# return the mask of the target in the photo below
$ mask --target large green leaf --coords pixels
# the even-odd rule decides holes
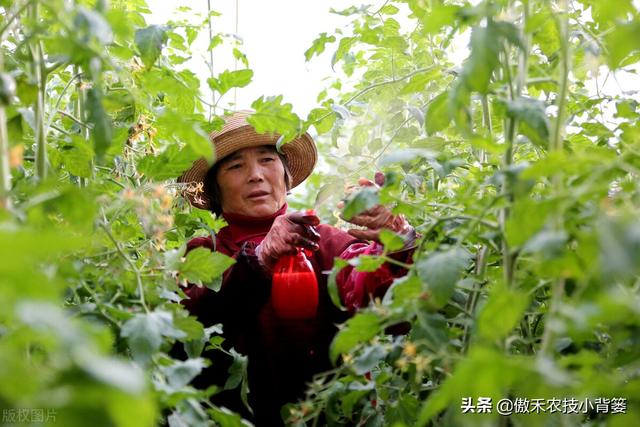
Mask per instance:
[[[529,303],[529,298],[526,294],[516,290],[496,285],[491,289],[488,300],[482,309],[478,317],[478,332],[480,336],[489,340],[494,340],[499,338],[503,338],[517,325]]]
[[[347,221],[366,210],[370,209],[379,204],[379,198],[377,189],[374,187],[365,187],[349,195],[345,202],[344,209],[343,207],[342,215]]]
[[[640,22],[630,22],[627,23],[615,25],[605,38],[609,53],[608,58],[609,65],[614,69],[628,64],[624,61],[630,54],[640,51]],[[637,56],[633,62],[638,62]]]
[[[507,114],[512,117],[520,121],[521,132],[528,136],[531,141],[540,146],[547,147],[550,130],[549,120],[546,114],[544,102],[528,97],[519,97],[514,100],[507,101]]]
[[[61,153],[65,169],[70,173],[78,177],[87,178],[91,177],[92,171],[92,167],[93,151],[91,146],[81,138],[77,137],[72,137],[73,145],[61,147]]]
[[[430,296],[429,300],[435,307],[439,308],[444,306],[452,295],[455,289],[455,285],[462,275],[462,272],[469,266],[470,260],[470,254],[465,250],[461,248],[456,248],[441,252],[437,252],[425,258],[420,259],[416,264],[418,274],[424,284],[424,289],[429,292]]]
[[[285,143],[290,141],[302,131],[302,121],[292,110],[292,104],[288,103],[282,103],[283,95],[274,97],[266,97],[262,96],[252,103],[252,108],[256,111],[246,119],[255,129],[257,133],[278,134],[282,137],[278,142],[278,149]]]
[[[346,353],[353,349],[354,347],[371,339],[380,331],[381,325],[377,315],[363,312],[357,314],[346,322],[339,331],[331,344],[330,351],[331,360],[335,362],[342,353]]]
[[[207,364],[205,359],[199,358],[191,359],[183,361],[177,361],[163,369],[170,386],[175,389],[179,389],[189,384],[193,378],[197,376]]]
[[[186,255],[186,259],[181,265],[179,270],[181,277],[190,282],[196,284],[200,284],[211,281],[215,278],[222,275],[222,273],[235,263],[235,260],[219,252],[213,252],[208,249],[200,247],[192,250]]]
[[[187,335],[174,327],[171,313],[159,310],[154,312],[137,314],[123,325],[120,333],[122,337],[126,338],[134,358],[141,363],[146,364],[163,343],[163,337],[176,338],[182,338]]]
[[[239,70],[233,71],[225,70],[216,78],[209,78],[207,81],[211,89],[217,91],[221,97],[232,88],[241,88],[247,86],[252,81],[253,75],[253,71],[249,69]]]
[[[315,55],[320,55],[325,49],[327,43],[333,43],[336,39],[334,35],[328,36],[326,32],[322,32],[313,42],[310,48],[309,48],[304,52],[305,60],[308,61]]]
[[[501,49],[499,34],[492,26],[485,26],[483,27],[474,27],[471,34],[470,47],[471,52],[463,67],[463,77],[467,87],[472,90],[485,94],[488,93],[489,83],[493,73],[499,65],[499,61],[498,57]]]
[[[307,122],[309,126],[313,125],[319,135],[329,132],[332,128],[334,124],[336,117],[333,111],[326,108],[315,108],[310,111],[307,118]]]
[[[420,19],[423,25],[424,31],[428,34],[435,34],[446,26],[451,26],[456,20],[457,15],[461,8],[456,5],[451,5],[439,4],[435,3],[429,12],[423,14]]]
[[[141,55],[142,60],[147,68],[151,68],[161,54],[162,48],[168,39],[166,27],[161,25],[151,25],[145,28],[137,30],[135,34],[135,43]]]
[[[428,134],[430,135],[446,128],[451,121],[451,117],[449,113],[448,105],[448,99],[449,95],[447,92],[443,92],[432,100],[428,105],[425,117],[425,127]]]
[[[180,149],[178,144],[172,144],[163,152],[156,156],[149,156],[142,158],[138,164],[138,171],[151,179],[160,180],[164,180],[180,176],[183,172],[191,167],[193,163],[198,157],[189,149]]]
[[[102,104],[102,94],[97,88],[93,87],[87,91],[87,101],[86,106],[88,113],[88,122],[94,125],[91,133],[94,144],[94,151],[98,159],[101,159],[111,144],[112,138],[112,125],[111,120],[107,114]]]

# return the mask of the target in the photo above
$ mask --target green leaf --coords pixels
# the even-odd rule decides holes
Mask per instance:
[[[364,396],[368,395],[372,391],[368,390],[354,390],[340,396],[340,402],[341,408],[343,412],[346,417],[351,418],[355,404],[359,402]]]
[[[386,155],[379,160],[378,165],[380,168],[398,163],[408,163],[420,158],[430,160],[436,158],[436,152],[427,149],[417,148],[407,148],[405,149],[394,150],[393,152]]]
[[[448,407],[459,408],[462,397],[477,396],[484,396],[489,397],[495,402],[504,397],[504,394],[516,380],[526,375],[529,371],[522,368],[515,362],[509,363],[508,359],[502,353],[490,348],[472,346],[467,354],[455,367],[453,374],[447,377],[440,385],[438,389],[429,396],[419,414],[417,425],[424,426],[431,419]],[[458,421],[453,425],[459,425],[466,415],[459,412],[453,415],[453,419]]]
[[[348,265],[347,261],[341,258],[335,258],[333,268],[327,280],[327,288],[329,296],[334,306],[342,310],[346,310],[342,303],[336,281],[336,278],[338,274],[344,267]]]
[[[417,270],[419,277],[423,280],[425,288],[430,294],[429,300],[433,306],[439,308],[444,306],[452,295],[455,289],[455,285],[461,277],[463,271],[469,266],[470,260],[470,255],[466,250],[459,248],[455,248],[442,252],[438,252],[419,260],[416,265]]]
[[[357,357],[353,360],[353,369],[356,374],[361,375],[371,371],[386,355],[386,350],[380,345],[374,345],[366,347],[362,354]]]
[[[481,310],[478,319],[478,332],[481,337],[490,340],[494,340],[505,337],[517,324],[522,317],[526,308],[529,304],[529,298],[526,293],[496,285],[491,288],[488,301]]]
[[[207,81],[211,89],[217,91],[221,97],[232,88],[241,88],[247,86],[252,81],[253,75],[253,71],[249,68],[244,70],[231,71],[227,70],[223,71],[217,78],[209,78]]]
[[[399,10],[396,6],[390,5],[386,5],[380,9],[380,13],[386,15],[394,15],[398,13],[400,11]]]
[[[281,144],[291,141],[302,131],[302,122],[298,116],[292,111],[292,105],[289,103],[282,103],[282,95],[275,97],[260,97],[252,103],[252,108],[256,111],[246,119],[255,128],[256,132],[262,134],[266,133],[271,134],[277,134],[282,136]]]
[[[494,30],[493,26],[489,25],[484,27],[473,27],[471,35],[470,48],[471,52],[464,64],[462,75],[464,82],[469,89],[484,94],[488,93],[489,83],[493,73],[499,64],[499,55],[501,46],[497,31]]]
[[[555,22],[555,17],[549,13],[542,13],[534,17],[529,25],[532,30],[536,30],[533,33],[533,42],[539,46],[543,53],[548,58],[553,57],[560,47],[560,37],[557,26]]]
[[[215,278],[222,275],[222,273],[235,263],[234,259],[219,252],[213,252],[207,248],[200,247],[190,251],[186,256],[186,259],[181,266],[179,271],[181,276],[190,283],[199,284],[212,281]]]
[[[147,156],[141,159],[138,165],[138,171],[151,179],[158,180],[164,180],[178,177],[186,170],[190,168],[198,157],[190,148],[180,149],[178,144],[173,144],[167,147],[165,151],[156,156]]]
[[[245,423],[240,415],[232,412],[228,409],[224,407],[214,407],[207,410],[212,419],[221,427],[246,427],[250,424]]]
[[[113,34],[110,26],[106,19],[98,12],[82,7],[78,7],[78,13],[74,19],[74,23],[79,34],[85,34],[94,37],[98,43],[105,45],[111,44],[113,40]]]
[[[78,177],[87,178],[91,177],[92,173],[91,163],[93,156],[92,147],[80,137],[72,136],[73,144],[74,145],[61,147],[61,153],[65,169],[70,173]]]
[[[606,24],[610,24],[618,18],[626,18],[628,13],[632,14],[637,13],[632,0],[617,0],[614,8],[610,6],[612,5],[598,0],[583,0],[584,4],[591,6],[591,13],[594,20],[600,24],[605,24],[603,27],[609,27]]]
[[[332,70],[335,64],[346,56],[353,45],[356,43],[357,39],[354,37],[343,37],[340,41],[337,49],[332,58],[331,62]]]
[[[213,49],[219,45],[222,44],[223,40],[223,38],[219,35],[214,35],[216,36],[212,37],[207,48],[207,52]]]
[[[523,247],[522,250],[523,253],[532,253],[539,254],[544,259],[557,259],[561,256],[569,237],[565,231],[547,230],[542,230],[529,239]]]
[[[315,108],[310,111],[308,115],[307,120],[308,125],[313,125],[316,129],[319,136],[330,131],[333,127],[336,117],[333,111],[326,108]]]
[[[455,23],[457,15],[460,9],[460,6],[451,5],[435,4],[432,8],[430,12],[423,14],[419,21],[423,24],[423,27],[426,34],[437,34],[444,26],[451,26]]]
[[[432,351],[438,351],[447,345],[449,338],[448,326],[445,317],[440,313],[432,313],[422,310],[417,314],[417,323],[412,327],[411,334],[411,340],[423,342],[428,345]]]
[[[599,243],[599,257],[602,276],[607,283],[610,283],[612,278],[616,278],[629,279],[638,274],[640,263],[640,223],[635,217],[629,216],[605,216],[599,219],[597,228]]]
[[[174,327],[171,313],[163,311],[154,311],[156,312],[138,314],[126,322],[123,326],[120,333],[122,337],[126,338],[132,353],[134,359],[144,364],[148,362],[156,351],[158,351],[163,341],[163,337],[182,338],[187,335]]]
[[[161,25],[151,25],[145,28],[137,30],[135,34],[135,43],[141,55],[141,59],[147,68],[151,68],[159,57],[163,46],[168,41],[167,28]]]
[[[225,390],[233,389],[241,385],[240,389],[241,399],[245,406],[247,408],[251,411],[248,401],[249,384],[248,377],[248,360],[247,356],[241,354],[232,349],[231,348],[230,352],[234,359],[234,360],[228,371],[229,376],[228,376],[224,386]]]
[[[201,372],[203,368],[207,366],[205,359],[199,358],[194,359],[189,359],[185,361],[176,361],[168,367],[164,367],[163,370],[171,387],[175,389],[179,389],[187,385]]]
[[[414,274],[408,274],[410,275],[395,279],[392,285],[384,296],[383,301],[385,305],[390,305],[393,307],[404,307],[409,306],[414,302],[418,300],[424,292],[422,288],[422,284],[419,278]]]
[[[402,88],[399,93],[401,95],[416,93],[419,93],[425,90],[425,88],[429,82],[433,81],[434,77],[439,76],[439,71],[435,70],[419,73],[411,77],[408,81]]]
[[[90,375],[94,378],[102,382],[111,386],[116,387],[130,394],[139,394],[144,392],[145,388],[145,377],[142,369],[132,364],[130,360],[120,360],[113,357],[107,357],[85,351],[79,361],[79,365]]]
[[[513,23],[504,21],[493,21],[491,27],[493,31],[495,31],[503,38],[513,45],[523,50],[525,49],[523,41],[520,35],[520,31]]]
[[[192,119],[170,109],[165,109],[162,113],[158,115],[156,125],[159,134],[165,139],[169,141],[187,145],[189,147],[182,150],[183,154],[187,157],[190,155],[196,155],[192,160],[193,162],[198,157],[202,157],[211,162],[214,156],[213,147],[208,135],[203,129],[204,123],[196,119]]]
[[[370,209],[379,204],[378,190],[374,187],[365,187],[347,196],[345,203],[345,205],[342,211],[342,217],[347,221],[366,210]]]
[[[87,92],[87,100],[86,107],[88,111],[88,115],[87,119],[89,123],[93,124],[93,128],[91,132],[94,144],[94,151],[98,160],[102,159],[103,156],[111,144],[112,138],[112,124],[110,119],[104,109],[102,103],[102,93],[96,87],[92,87]]]
[[[640,22],[629,22],[631,23],[618,24],[612,27],[612,31],[605,36],[605,41],[608,48],[608,62],[612,69],[616,69],[627,64],[623,61],[631,54],[640,50]]]
[[[308,61],[315,55],[320,55],[325,49],[327,43],[335,42],[336,39],[334,35],[328,37],[326,32],[322,32],[313,42],[310,48],[309,48],[304,52],[305,60]]]
[[[335,362],[341,354],[350,352],[354,347],[371,339],[378,333],[381,327],[379,319],[376,314],[360,312],[346,322],[341,328],[335,337],[331,344],[330,350],[331,360]]]
[[[361,255],[357,257],[349,260],[349,264],[355,266],[356,271],[363,272],[372,272],[378,270],[384,262],[384,258],[379,256],[365,255]]]
[[[240,355],[239,353],[233,352],[234,360],[232,364],[229,368],[229,376],[225,384],[224,389],[226,390],[235,388],[246,378],[247,372],[248,361],[247,356]]]
[[[514,248],[521,246],[534,235],[540,231],[545,224],[549,215],[552,205],[550,201],[539,201],[528,198],[521,198],[514,204],[509,217],[505,225],[505,230],[506,238],[510,246]]]
[[[448,92],[443,92],[434,98],[428,105],[425,118],[425,126],[427,134],[431,135],[446,128],[451,121],[451,117],[449,113],[449,106],[448,102],[449,96]]]
[[[528,136],[531,141],[537,145],[544,147],[548,146],[548,140],[550,132],[550,124],[547,116],[545,112],[545,104],[541,101],[527,97],[519,97],[515,99],[507,101],[507,112],[508,116],[519,120],[521,124],[521,131]]]
[[[392,252],[397,251],[403,248],[405,244],[403,238],[399,235],[387,229],[382,229],[379,236],[381,242],[384,246],[386,252]]]
[[[195,317],[191,316],[184,317],[178,317],[174,319],[174,326],[186,334],[185,338],[190,340],[202,338],[205,332],[203,326]]]

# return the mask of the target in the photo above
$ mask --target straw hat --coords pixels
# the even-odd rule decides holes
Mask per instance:
[[[212,132],[209,136],[214,146],[215,158],[214,163],[241,149],[266,145],[276,145],[280,134],[258,134],[253,127],[245,119],[255,112],[247,110],[243,110],[224,117],[225,123],[221,130]],[[317,159],[317,150],[313,140],[307,132],[282,146],[282,153],[286,159],[291,173],[292,187],[295,187],[302,182],[311,174]],[[194,162],[191,168],[182,174],[177,181],[183,183],[203,184],[207,173],[213,165],[209,165],[206,159],[202,158]],[[204,209],[210,209],[209,201],[207,195],[186,193],[192,205]]]

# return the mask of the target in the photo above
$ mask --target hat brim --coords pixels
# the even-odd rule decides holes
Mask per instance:
[[[203,158],[194,162],[191,168],[184,172],[178,179],[178,183],[194,184],[196,188],[203,188],[203,183],[208,172],[213,165],[231,154],[241,149],[269,145],[275,146],[281,135],[276,134],[258,134],[252,126],[246,122],[246,118],[253,112],[243,111],[228,117],[224,129],[210,133],[210,139],[214,146],[215,160],[211,165]],[[292,188],[300,184],[313,172],[317,159],[317,150],[314,142],[308,132],[298,136],[291,141],[281,146],[281,151],[287,162],[291,174]],[[207,194],[195,194],[189,190],[186,195],[192,205],[202,209],[210,210],[211,206]]]

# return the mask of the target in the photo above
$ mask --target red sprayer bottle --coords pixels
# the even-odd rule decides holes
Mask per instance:
[[[296,255],[286,255],[280,258],[274,267],[272,283],[272,303],[278,317],[288,319],[308,319],[316,316],[318,301],[318,287],[316,275],[308,258],[312,255],[310,250],[298,248]],[[315,214],[314,210],[308,210],[306,214]]]

